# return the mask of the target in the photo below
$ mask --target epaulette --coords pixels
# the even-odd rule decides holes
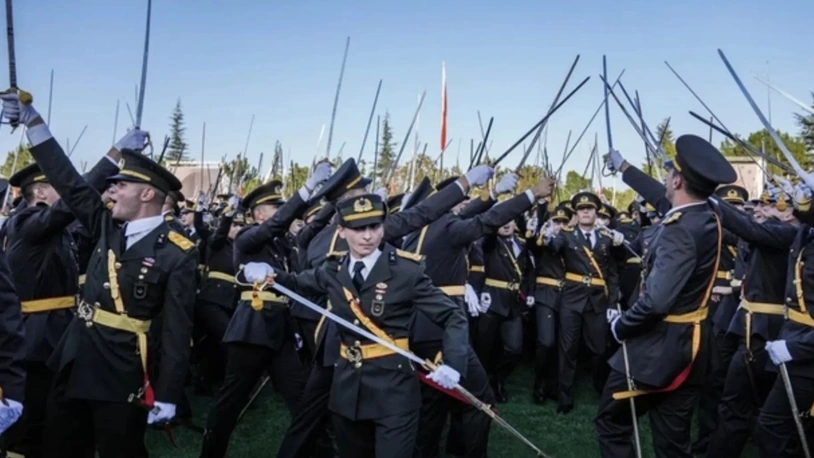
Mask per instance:
[[[527,242],[521,238],[516,238],[517,243],[520,245],[523,245]]]
[[[396,249],[396,254],[400,257],[411,260],[418,263],[419,262],[423,261],[424,257],[423,255],[418,254],[406,251],[400,249]]]
[[[681,218],[682,214],[681,212],[675,212],[666,219],[664,220],[662,224],[665,225],[670,224],[677,221]]]
[[[172,221],[176,218],[172,215],[168,214],[169,215],[165,215],[164,220],[165,221],[170,222],[168,221]]]
[[[170,242],[174,244],[180,248],[184,251],[188,251],[195,247],[195,244],[190,240],[181,234],[175,231],[170,231],[168,235]]]
[[[340,259],[346,255],[348,251],[332,251],[327,254],[326,258],[333,258]]]
[[[563,226],[561,230],[563,230],[567,232],[573,232],[575,228],[567,226]]]

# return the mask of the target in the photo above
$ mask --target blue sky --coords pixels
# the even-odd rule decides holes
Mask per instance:
[[[707,135],[708,130],[688,115],[687,111],[705,112],[662,62],[668,60],[733,131],[745,133],[761,127],[715,51],[722,47],[763,110],[767,107],[767,89],[750,75],[770,72],[771,82],[808,103],[814,66],[805,37],[814,4],[805,0],[768,2],[755,0],[658,2],[639,0],[549,2],[539,1],[476,2],[459,0],[367,1],[155,0],[153,7],[152,33],[143,127],[151,131],[158,144],[168,130],[170,112],[180,96],[187,121],[187,140],[195,157],[200,157],[202,123],[206,121],[206,160],[235,155],[244,148],[250,118],[256,115],[248,156],[255,164],[261,151],[266,151],[265,170],[277,139],[299,163],[311,163],[322,124],[328,125],[346,36],[352,37],[334,132],[332,154],[346,141],[343,157],[358,154],[378,79],[384,80],[377,112],[389,111],[397,140],[401,142],[421,92],[427,91],[418,131],[433,155],[439,152],[441,62],[446,60],[449,97],[448,133],[453,142],[444,162],[456,161],[458,137],[462,140],[461,163],[467,162],[469,138],[480,138],[477,109],[486,121],[494,115],[493,152],[500,153],[543,116],[576,53],[582,55],[568,90],[589,74],[593,79],[550,120],[548,147],[552,162],[559,163],[569,128],[579,133],[602,98],[601,56],[607,54],[611,79],[626,67],[623,81],[628,90],[639,89],[646,119],[652,127],[670,115],[674,132]],[[146,0],[41,0],[14,3],[18,84],[34,94],[36,108],[46,115],[50,69],[55,71],[51,127],[59,142],[74,141],[84,126],[89,126],[72,159],[95,160],[112,142],[116,101],[120,99],[119,136],[130,123],[125,101],[135,110],[135,89],[141,70]],[[630,159],[642,160],[645,154],[640,140],[614,103],[611,113],[615,147]],[[565,168],[583,169],[595,131],[599,134],[601,152],[607,150],[603,115],[599,116]],[[798,108],[774,93],[771,114],[776,129],[798,131],[792,116]],[[20,139],[0,129],[0,151],[9,151]],[[373,132],[364,155],[372,160]],[[519,150],[506,160],[505,166],[519,161]],[[7,62],[5,46],[0,46],[0,60]]]

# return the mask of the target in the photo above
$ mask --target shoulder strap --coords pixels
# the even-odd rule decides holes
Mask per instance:
[[[343,291],[353,314],[366,329],[382,340],[386,341],[395,345],[394,340],[383,330],[374,323],[370,319],[363,311],[359,305],[359,300],[353,296],[353,295],[347,288],[343,287]]]

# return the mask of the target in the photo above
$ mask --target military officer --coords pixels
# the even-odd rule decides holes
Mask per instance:
[[[225,380],[218,393],[217,399],[210,412],[200,457],[205,458],[218,458],[226,455],[230,437],[241,412],[249,400],[253,389],[267,369],[271,382],[281,393],[289,412],[293,415],[298,407],[307,376],[297,355],[295,333],[291,326],[287,298],[265,291],[258,291],[255,285],[247,284],[240,267],[250,262],[263,262],[284,271],[288,266],[284,238],[290,224],[305,211],[310,194],[330,176],[330,164],[325,162],[319,164],[303,186],[287,201],[283,198],[281,181],[277,180],[261,185],[245,196],[243,204],[254,216],[255,223],[240,230],[234,242],[234,263],[240,286],[240,299],[224,335],[223,341],[227,347],[227,362]]]
[[[626,343],[629,360],[629,375],[621,349],[610,360],[612,371],[603,391],[596,423],[601,457],[631,456],[633,452],[632,439],[633,430],[629,399],[635,399],[637,415],[650,414],[653,436],[653,446],[657,457],[691,457],[690,428],[691,416],[707,371],[709,324],[706,320],[709,302],[716,276],[723,239],[723,228],[707,202],[717,185],[730,183],[737,178],[734,169],[716,149],[702,138],[686,134],[676,140],[677,158],[669,164],[664,197],[672,208],[667,212],[658,229],[651,248],[643,261],[644,281],[638,300],[618,317],[611,313],[610,328],[615,340]],[[625,161],[612,161],[607,165],[614,171]],[[633,188],[647,199],[652,199],[646,190]],[[636,387],[629,391],[628,375]]]
[[[0,402],[0,436],[22,416],[25,397],[26,358],[25,331],[20,303],[13,284],[5,256],[0,256],[0,388],[5,402]],[[6,450],[4,444],[0,444],[0,455],[4,455]]]
[[[607,331],[606,314],[609,307],[615,307],[619,299],[617,263],[612,248],[621,244],[619,233],[609,237],[606,231],[596,230],[597,211],[603,204],[595,193],[584,191],[574,195],[571,202],[577,217],[577,228],[571,229],[566,227],[559,231],[552,225],[547,228],[543,239],[547,248],[562,257],[565,267],[564,284],[562,292],[559,319],[559,393],[558,413],[569,413],[573,408],[573,388],[579,343],[584,339],[592,355],[592,373],[595,390],[601,391],[606,373],[604,357]]]
[[[462,309],[430,281],[425,274],[421,256],[401,251],[383,242],[386,205],[378,194],[364,194],[341,201],[337,207],[339,218],[339,236],[348,243],[348,254],[329,254],[328,259],[320,268],[295,275],[279,272],[275,281],[299,291],[309,290],[328,295],[333,306],[333,312],[406,350],[409,349],[410,319],[415,310],[422,313],[444,330],[444,361],[428,377],[448,390],[458,384],[467,356],[467,325]],[[343,457],[412,457],[419,422],[420,388],[413,364],[379,344],[341,328],[339,332],[341,358],[335,370],[329,404],[332,413],[339,455]],[[274,272],[268,264],[254,264],[246,266],[246,274],[251,281],[261,281]]]
[[[49,367],[56,371],[52,398],[49,403],[44,457],[86,456],[95,450],[99,457],[146,456],[143,440],[146,424],[166,422],[172,418],[182,391],[189,355],[193,299],[187,292],[192,289],[197,254],[191,242],[164,224],[161,209],[166,193],[181,186],[177,178],[144,155],[123,150],[119,173],[108,179],[116,186],[109,192],[113,207],[108,210],[96,190],[81,178],[32,106],[19,103],[17,94],[2,95],[4,116],[26,125],[32,155],[64,203],[91,232],[98,243],[89,264],[88,277],[77,313],[49,361]],[[150,352],[147,336],[151,319],[159,314],[171,325],[163,326],[162,347]],[[147,359],[160,358],[162,377],[154,387],[150,382]],[[113,219],[125,223],[121,230]]]

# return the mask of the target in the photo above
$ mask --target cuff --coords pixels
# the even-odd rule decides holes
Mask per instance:
[[[530,203],[533,205],[536,201],[535,197],[531,191],[530,188],[523,193],[529,198]]]
[[[465,195],[466,191],[464,188],[464,187],[459,180],[456,180],[455,183]]]
[[[32,147],[37,146],[45,142],[53,137],[48,127],[45,123],[43,123],[27,129],[26,133],[30,143],[31,143]]]
[[[623,340],[621,340],[617,337],[616,326],[619,321],[621,317],[622,316],[618,316],[611,322],[610,327],[610,329],[613,336],[616,341],[621,344]]]
[[[298,190],[298,194],[301,199],[305,202],[307,202],[310,196],[310,193],[305,186],[303,186]]]

